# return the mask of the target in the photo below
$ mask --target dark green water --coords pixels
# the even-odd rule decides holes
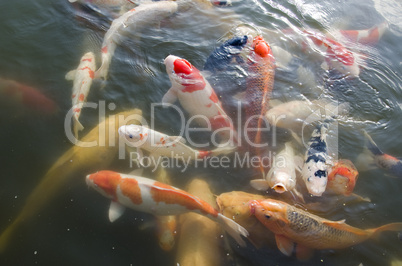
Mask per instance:
[[[0,1],[0,78],[13,80],[34,87],[56,103],[60,111],[54,115],[39,115],[29,111],[20,112],[23,106],[0,107],[1,124],[0,231],[5,230],[17,216],[29,194],[56,160],[72,145],[66,137],[64,130],[65,115],[71,107],[71,82],[65,80],[65,74],[76,67],[82,55],[89,50],[96,53],[99,67],[101,45],[104,32],[76,19],[74,8],[66,1],[4,1]],[[145,118],[151,120],[150,104],[159,102],[170,85],[163,61],[167,55],[172,54],[185,58],[201,69],[206,59],[218,44],[218,39],[234,26],[235,21],[242,21],[273,30],[285,28],[289,26],[332,29],[338,25],[355,29],[368,28],[383,20],[371,1],[270,1],[257,0],[235,2],[232,7],[206,10],[196,6],[163,21],[161,29],[148,28],[140,34],[140,39],[127,40],[117,49],[110,68],[109,79],[104,90],[99,90],[99,84],[94,84],[87,102],[115,103],[118,111],[137,107],[142,109]],[[0,265],[176,265],[174,249],[171,253],[160,251],[153,228],[140,229],[153,220],[150,215],[129,211],[112,225],[107,218],[108,201],[86,187],[83,174],[81,182],[72,183],[61,190],[57,198],[50,198],[48,206],[21,227],[10,241],[6,251],[0,255]],[[339,123],[339,157],[354,160],[362,151],[364,144],[361,129],[366,129],[385,152],[402,158],[401,122],[402,84],[402,29],[391,23],[389,29],[378,43],[372,46],[356,47],[368,57],[359,78],[354,80],[336,80],[324,90],[324,95],[350,104],[349,120]],[[327,218],[335,220],[346,219],[347,223],[360,228],[370,228],[393,222],[402,222],[402,179],[388,177],[383,170],[375,169],[361,172],[354,192],[371,199],[371,203],[351,204],[329,212]],[[318,251],[308,265],[386,265],[396,258],[402,259],[402,242],[398,240],[395,233],[386,233],[377,240],[369,241],[351,248],[337,251]],[[208,169],[190,169],[183,174],[178,169],[170,171],[175,185],[183,188],[192,177],[202,174],[217,194],[234,190],[254,192],[248,185],[249,179],[244,172],[237,169]],[[277,249],[257,251],[250,246],[246,249],[222,253],[222,263],[230,265],[299,265],[295,259],[283,257]],[[275,81],[274,97],[287,101],[309,97],[312,101],[317,94],[298,84],[297,77],[288,72],[279,71]],[[155,116],[156,129],[172,135],[179,134],[179,122],[173,111],[157,109]],[[81,119],[86,132],[98,123],[97,110],[89,109],[82,112]],[[326,73],[317,70],[317,61],[302,61],[304,66],[313,66],[318,84]],[[129,172],[127,161],[119,161],[110,168]],[[268,42],[281,45],[283,41],[263,35]],[[222,76],[211,76],[210,83],[222,81]],[[394,14],[402,14],[402,10],[392,10]],[[232,97],[220,91],[223,97]],[[0,95],[7,102],[7,95]]]

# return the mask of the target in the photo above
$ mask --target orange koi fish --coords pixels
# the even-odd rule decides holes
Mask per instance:
[[[326,190],[335,194],[342,194],[346,196],[351,195],[354,189],[358,176],[358,172],[356,168],[350,160],[343,159],[336,162],[329,171],[328,177],[328,181],[327,185]]]
[[[13,80],[9,80],[0,78],[0,101],[1,105],[13,105],[11,108],[15,107],[21,110],[26,111],[32,112],[45,115],[53,114],[57,112],[58,108],[55,102],[47,97],[43,94],[37,89],[18,82]]]
[[[155,215],[175,215],[190,212],[194,212],[205,216],[219,223],[241,246],[245,246],[245,243],[241,236],[248,237],[248,231],[232,220],[222,215],[208,203],[184,191],[166,184],[150,179],[133,175],[122,174],[111,171],[100,171],[86,177],[87,184],[104,196],[112,200],[109,212],[109,220],[113,221],[120,217],[126,207]]]
[[[300,260],[307,259],[311,255],[314,249],[340,249],[349,247],[360,243],[384,231],[398,231],[402,230],[402,223],[393,223],[384,225],[377,228],[363,230],[349,225],[342,221],[329,221],[283,202],[266,198],[265,200],[254,200],[249,202],[250,212],[254,214],[261,223],[275,234],[277,246],[283,254],[290,256],[294,250],[294,243],[296,243],[296,255]]]
[[[339,31],[343,36],[352,41],[355,42],[363,44],[373,44],[378,42],[384,33],[388,28],[388,23],[389,22],[385,21],[380,24],[364,30],[341,30]]]

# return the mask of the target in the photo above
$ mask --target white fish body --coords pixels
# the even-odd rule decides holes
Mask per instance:
[[[291,191],[295,188],[296,182],[296,168],[294,160],[294,151],[292,146],[290,142],[285,143],[285,148],[275,155],[270,171],[267,174],[264,180],[262,179],[251,180],[249,184],[258,190],[267,190],[269,187],[273,189],[278,193],[282,193],[286,191]]]
[[[232,145],[234,141],[237,142],[237,134],[234,129],[232,121],[223,109],[220,101],[214,90],[198,69],[193,66],[190,62],[177,56],[169,55],[165,60],[166,70],[172,85],[172,86],[164,96],[161,103],[173,103],[178,99],[180,103],[189,114],[195,120],[202,126],[207,127],[209,124],[213,130],[219,130],[219,135],[223,141]]]
[[[66,80],[73,80],[72,98],[73,112],[73,126],[74,130],[75,138],[78,138],[78,131],[80,131],[84,128],[79,121],[82,106],[86,101],[92,82],[94,78],[94,72],[96,68],[95,56],[92,52],[88,52],[81,58],[80,63],[77,69],[73,70],[66,74]]]
[[[328,170],[330,166],[330,158],[328,154],[328,149],[326,139],[329,125],[324,122],[314,130],[311,136],[310,140],[308,144],[309,146],[305,156],[305,162],[302,169],[302,177],[304,181],[309,192],[314,196],[321,196],[325,190],[327,185],[328,175]]]
[[[133,125],[121,126],[118,131],[120,136],[124,137],[128,144],[136,148],[141,156],[143,150],[149,152],[152,156],[156,157],[160,157],[162,156],[172,158],[179,156],[185,160],[193,160],[211,155],[211,151],[199,151],[192,148],[184,144],[182,137],[176,136],[170,136],[143,126]]]
[[[95,73],[96,78],[106,79],[109,67],[117,45],[134,32],[138,32],[149,26],[159,23],[162,19],[166,18],[176,12],[178,7],[177,2],[165,1],[157,2],[144,3],[128,11],[112,22],[111,26],[105,35],[102,45],[102,63],[100,68]]]

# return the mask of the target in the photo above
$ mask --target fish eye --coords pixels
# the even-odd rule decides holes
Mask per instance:
[[[265,213],[265,218],[270,219],[272,217],[270,215],[266,214]]]
[[[129,134],[129,138],[132,139],[133,137],[133,135],[131,134]]]

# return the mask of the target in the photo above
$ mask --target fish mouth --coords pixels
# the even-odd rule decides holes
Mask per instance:
[[[278,183],[276,184],[272,187],[275,191],[275,192],[279,193],[283,193],[287,191],[287,190],[286,186],[282,183]]]

